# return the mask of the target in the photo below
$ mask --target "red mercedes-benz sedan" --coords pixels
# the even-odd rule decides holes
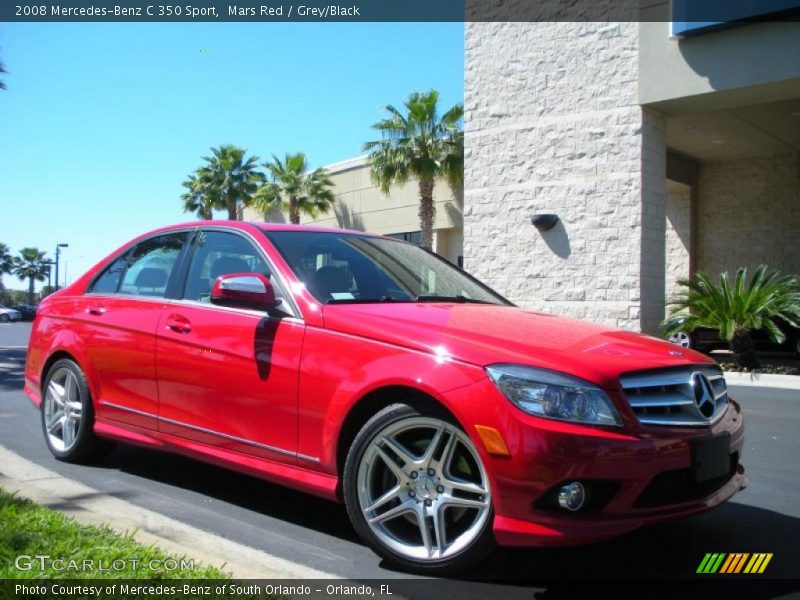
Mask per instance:
[[[40,410],[45,442],[57,459],[79,462],[94,459],[114,441],[143,445],[181,453],[345,503],[355,529],[378,554],[403,567],[428,573],[459,569],[482,557],[493,546],[549,546],[590,542],[624,533],[647,524],[701,512],[723,503],[748,483],[740,462],[744,431],[741,408],[728,397],[721,370],[706,356],[651,337],[517,308],[491,289],[435,255],[399,240],[356,232],[281,225],[217,221],[179,225],[145,234],[120,248],[69,287],[42,301],[33,327],[25,373],[25,391]]]

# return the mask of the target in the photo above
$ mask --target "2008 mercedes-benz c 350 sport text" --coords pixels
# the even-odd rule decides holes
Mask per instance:
[[[33,327],[25,374],[25,391],[40,409],[44,438],[56,458],[76,462],[94,459],[116,441],[179,452],[344,503],[355,529],[377,553],[408,570],[440,572],[462,568],[485,555],[496,543],[503,546],[548,546],[584,543],[616,536],[651,523],[701,512],[723,503],[748,483],[740,460],[744,430],[741,409],[728,395],[720,369],[704,355],[643,335],[521,309],[459,269],[421,248],[398,240],[356,232],[284,225],[217,221],[174,226],[148,233],[123,246],[73,284],[42,301]]]

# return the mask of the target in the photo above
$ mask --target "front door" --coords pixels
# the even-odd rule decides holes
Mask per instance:
[[[299,364],[304,331],[303,321],[280,309],[271,312],[217,306],[210,304],[210,290],[215,279],[221,275],[240,272],[258,272],[270,278],[276,290],[276,296],[288,302],[259,248],[247,237],[231,231],[205,230],[195,239],[182,296],[162,313],[157,344],[160,432],[238,452],[284,462],[295,462],[297,443],[297,391]]]

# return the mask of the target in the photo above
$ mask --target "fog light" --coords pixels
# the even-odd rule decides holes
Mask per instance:
[[[560,487],[558,495],[558,503],[561,508],[571,511],[577,511],[582,507],[585,501],[586,497],[584,486],[578,482],[573,482]]]

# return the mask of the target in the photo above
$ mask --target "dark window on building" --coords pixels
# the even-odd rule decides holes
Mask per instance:
[[[420,245],[421,241],[421,231],[415,231],[413,232],[409,232],[393,234],[389,234],[385,237],[389,237],[397,239],[417,245]]]

